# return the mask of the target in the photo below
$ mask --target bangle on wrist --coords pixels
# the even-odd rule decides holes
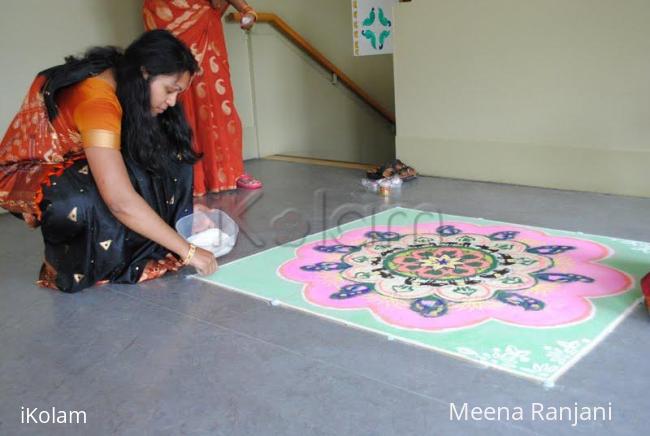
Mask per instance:
[[[188,265],[195,253],[197,248],[194,244],[190,244],[190,247],[187,254],[183,259],[182,263],[184,264],[182,265]]]

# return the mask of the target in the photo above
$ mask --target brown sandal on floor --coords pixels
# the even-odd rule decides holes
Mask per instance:
[[[401,160],[397,159],[393,162],[393,167],[397,174],[403,182],[408,181],[413,179],[418,175],[415,169],[405,164]]]
[[[398,175],[403,182],[412,180],[418,175],[415,169],[405,164],[398,158],[379,167],[376,167],[367,171],[366,175],[368,179],[377,180],[384,178],[389,178]]]
[[[403,182],[409,181],[414,179],[418,176],[416,170],[411,167],[405,166],[397,172],[400,178]]]

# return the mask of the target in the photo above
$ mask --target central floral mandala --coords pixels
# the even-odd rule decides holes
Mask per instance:
[[[446,247],[436,247],[409,249],[401,252],[389,255],[383,263],[386,268],[397,274],[417,278],[445,280],[455,280],[482,274],[494,269],[498,262],[496,258],[488,252],[472,248],[460,248],[450,246]]]
[[[596,263],[609,254],[607,248],[594,242],[568,237],[552,237],[542,232],[514,226],[481,226],[464,223],[443,226],[423,225],[418,233],[406,232],[406,228],[384,231],[359,229],[341,234],[336,240],[307,244],[296,250],[297,257],[283,265],[279,271],[282,277],[305,284],[304,295],[310,301],[321,306],[344,309],[366,307],[386,321],[400,326],[428,329],[468,326],[489,319],[497,319],[516,324],[535,326],[554,326],[589,318],[594,308],[586,297],[614,294],[630,284],[628,278],[615,269]],[[607,289],[598,286],[597,281],[605,279],[618,285]]]
[[[479,301],[492,298],[497,291],[525,289],[537,283],[531,273],[542,271],[552,266],[552,259],[527,251],[529,247],[516,241],[493,240],[485,236],[476,234],[456,234],[443,237],[437,234],[420,234],[416,235],[395,235],[386,240],[374,240],[360,246],[342,258],[342,262],[350,266],[340,273],[348,280],[365,284],[372,283],[376,291],[383,295],[394,298],[408,299],[438,296],[452,302]],[[424,312],[431,307],[421,307]]]

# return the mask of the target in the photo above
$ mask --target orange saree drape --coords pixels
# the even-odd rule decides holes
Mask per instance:
[[[165,29],[170,31],[190,48],[201,68],[190,87],[180,98],[190,125],[194,133],[193,146],[199,152],[203,153],[203,157],[194,167],[194,195],[201,195],[207,192],[217,192],[236,188],[236,181],[244,172],[242,153],[242,127],[240,118],[234,106],[227,51],[222,24],[222,17],[229,4],[223,1],[218,9],[213,8],[208,0],[144,0],[143,16],[146,29]]]
[[[45,81],[45,76],[38,76],[31,85],[19,111],[10,124],[0,144],[0,206],[11,212],[24,215],[29,224],[35,224],[34,218],[40,219],[41,215],[39,204],[43,196],[42,185],[50,183],[49,177],[59,175],[76,160],[84,158],[81,135],[65,116],[57,117],[53,122],[49,121],[43,97],[40,91]]]

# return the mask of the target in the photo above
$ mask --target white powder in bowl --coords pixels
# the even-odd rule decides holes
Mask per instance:
[[[230,245],[230,236],[227,234],[216,228],[212,228],[193,235],[188,238],[188,242],[207,250],[213,251],[217,247]]]

